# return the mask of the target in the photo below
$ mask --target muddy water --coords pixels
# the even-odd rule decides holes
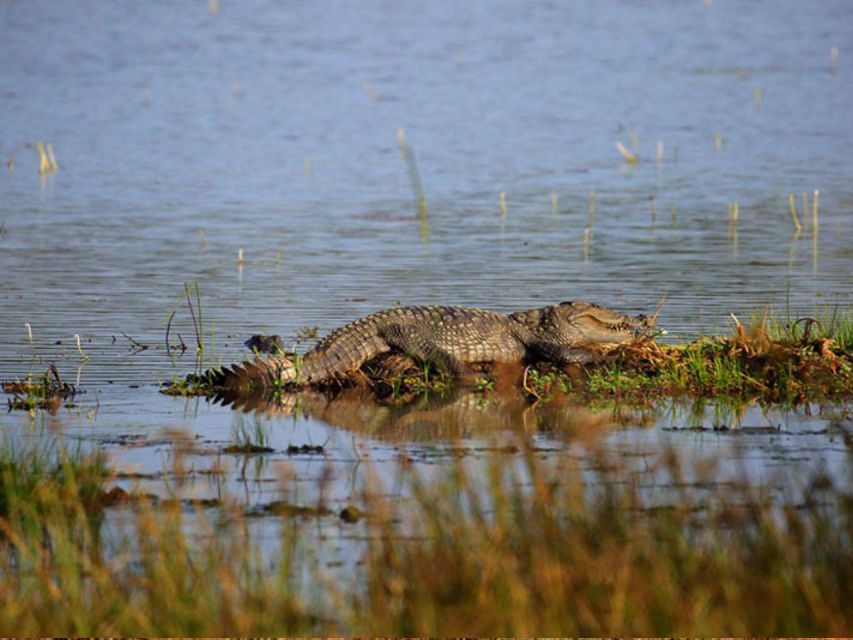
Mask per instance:
[[[196,341],[182,286],[197,281],[201,292],[207,363],[230,362],[246,354],[241,342],[254,332],[279,333],[291,344],[302,327],[318,327],[321,334],[356,317],[393,304],[463,304],[505,311],[583,297],[633,313],[649,311],[667,294],[660,320],[675,340],[726,327],[730,312],[744,319],[766,307],[794,315],[851,307],[853,176],[853,63],[853,7],[848,3],[710,3],[362,3],[351,5],[256,3],[88,3],[5,2],[0,12],[0,379],[41,371],[51,362],[85,391],[75,408],[50,415],[8,414],[0,422],[6,432],[28,432],[34,423],[109,449],[127,484],[156,485],[140,475],[168,471],[175,460],[175,430],[188,434],[204,451],[192,453],[200,470],[225,457],[229,482],[255,504],[290,490],[307,500],[328,463],[335,468],[336,501],[346,503],[363,459],[396,464],[402,455],[425,467],[455,456],[453,448],[487,449],[527,423],[543,447],[582,457],[589,439],[637,458],[665,443],[745,468],[756,480],[774,473],[806,477],[822,464],[837,470],[846,456],[838,431],[851,428],[844,406],[787,414],[752,407],[732,418],[719,408],[692,416],[676,404],[639,417],[610,407],[582,428],[575,424],[591,410],[580,406],[545,418],[505,404],[487,413],[452,412],[439,419],[408,416],[402,424],[370,407],[251,417],[200,401],[160,397],[156,384],[194,369],[194,350],[169,358],[164,345],[171,313],[171,341]],[[248,461],[218,451],[242,430],[264,430],[275,453]],[[40,177],[35,142],[51,143],[59,169]],[[324,444],[323,455],[286,455],[287,445]],[[222,489],[207,476],[187,490],[208,496]],[[793,192],[804,230],[796,234],[787,205]],[[618,141],[639,156],[638,164],[625,163],[613,144]],[[299,480],[281,488],[282,465]],[[818,226],[812,229],[814,191],[819,189]],[[713,432],[722,423],[742,428]]]

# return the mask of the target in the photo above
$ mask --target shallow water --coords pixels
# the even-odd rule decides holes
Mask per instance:
[[[156,384],[194,369],[192,351],[171,361],[163,347],[171,314],[171,339],[195,340],[183,283],[200,284],[209,364],[242,358],[244,338],[261,331],[281,334],[289,344],[300,328],[318,326],[321,333],[361,315],[395,304],[460,304],[506,311],[584,297],[629,312],[649,312],[666,295],[659,322],[679,341],[709,330],[729,331],[729,313],[744,319],[770,305],[780,314],[800,315],[851,307],[853,176],[853,88],[853,7],[849,3],[717,2],[709,3],[361,3],[350,5],[222,2],[217,13],[198,3],[88,3],[6,2],[0,8],[0,238],[0,380],[43,370],[49,361],[86,391],[78,408],[35,420],[110,449],[119,467],[152,473],[172,463],[171,444],[108,442],[124,435],[160,439],[163,429],[179,427],[215,449],[232,440],[241,416],[221,407],[156,395]],[[667,413],[602,429],[605,446],[636,453],[668,442],[686,451],[742,461],[755,479],[776,470],[806,476],[823,463],[836,470],[846,455],[833,429],[850,428],[849,417],[766,415],[753,406],[740,425],[784,425],[782,432],[669,431]],[[260,474],[271,479],[278,459],[297,465],[298,476],[315,480],[330,461],[340,479],[338,500],[347,501],[347,478],[362,456],[396,464],[401,448],[425,466],[445,457],[449,435],[438,430],[388,428],[395,436],[350,427],[323,416],[264,419],[275,453]],[[505,411],[484,431],[461,421],[465,446],[482,448],[518,427],[519,414]],[[60,169],[39,178],[36,140],[55,148]],[[308,442],[327,444],[323,460],[283,455],[283,447]],[[30,416],[14,413],[0,419],[5,430],[29,430]],[[546,446],[572,452],[574,438],[545,431]],[[794,192],[804,230],[795,235],[786,198]],[[613,145],[616,140],[639,153],[639,164],[626,164]],[[811,228],[813,191],[820,191],[817,233]],[[553,417],[556,433],[564,434],[572,416]],[[258,482],[252,491],[278,492],[274,482]],[[729,205],[740,205],[736,225],[729,221]],[[711,428],[713,411],[697,421]],[[88,359],[77,352],[75,333]]]

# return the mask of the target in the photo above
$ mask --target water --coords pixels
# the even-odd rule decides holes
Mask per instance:
[[[321,334],[360,315],[395,304],[459,304],[507,311],[585,297],[629,313],[650,312],[666,293],[660,323],[679,341],[709,330],[729,331],[729,313],[744,319],[768,306],[796,316],[851,306],[853,176],[853,63],[853,7],[849,3],[727,2],[710,3],[314,3],[296,6],[279,3],[193,3],[5,2],[0,9],[0,152],[7,167],[0,170],[0,380],[42,371],[49,361],[86,390],[77,407],[35,421],[107,448],[120,468],[135,466],[150,474],[171,464],[173,448],[160,440],[164,428],[181,428],[216,448],[231,440],[240,416],[225,408],[158,396],[155,385],[194,369],[191,352],[171,361],[163,346],[171,313],[171,338],[194,342],[183,283],[200,283],[209,359],[230,362],[246,355],[241,342],[254,332],[280,333],[289,344],[301,327],[318,326]],[[845,458],[831,429],[850,428],[849,417],[786,415],[771,418],[753,408],[741,425],[803,422],[814,435],[748,434],[736,441],[755,478],[784,463],[782,472],[806,474],[827,457],[836,468]],[[448,434],[386,439],[315,414],[304,419],[269,418],[275,461],[288,444],[323,443],[343,478],[364,454],[382,462],[396,460],[402,445],[440,452]],[[674,442],[687,451],[726,456],[732,433],[666,431],[671,422],[656,413],[651,430],[609,424],[604,445],[634,451]],[[464,436],[474,448],[518,426],[519,414],[507,411],[490,429],[467,429]],[[60,170],[40,178],[35,143],[41,139],[55,148]],[[290,462],[310,481],[324,466],[311,457]],[[30,429],[29,416],[11,413],[0,422],[5,430]],[[794,193],[804,229],[796,235],[786,199]],[[639,164],[626,164],[614,147],[616,140],[639,153]],[[141,447],[108,441],[120,435],[150,437]],[[401,152],[399,130],[416,158],[416,174]],[[819,189],[819,229],[812,232],[811,201]],[[729,205],[739,204],[737,224],[729,222]],[[579,434],[547,446],[567,448]],[[338,500],[347,501],[347,483],[341,480]],[[571,416],[554,418],[562,433]],[[421,211],[419,182],[428,207]],[[77,352],[75,333],[88,359]]]

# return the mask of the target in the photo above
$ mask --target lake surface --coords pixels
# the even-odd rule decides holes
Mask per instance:
[[[175,448],[163,429],[181,429],[214,450],[259,419],[276,451],[260,475],[276,478],[275,459],[295,466],[308,487],[330,460],[339,476],[337,501],[345,503],[351,491],[347,478],[363,457],[392,462],[405,454],[424,466],[453,456],[446,447],[484,448],[518,427],[523,414],[508,409],[484,427],[467,413],[453,434],[392,428],[394,436],[356,428],[323,412],[255,418],[204,402],[161,397],[156,386],[194,369],[193,352],[170,360],[164,345],[171,314],[171,341],[195,342],[183,284],[200,285],[209,364],[244,358],[243,340],[257,332],[278,333],[290,345],[301,328],[318,326],[320,335],[354,318],[394,304],[459,304],[508,311],[572,299],[588,299],[632,313],[649,312],[667,295],[659,320],[674,341],[731,328],[730,312],[743,320],[770,307],[781,315],[812,315],[853,306],[853,109],[853,5],[848,2],[610,2],[248,3],[212,2],[4,2],[0,16],[0,380],[14,378],[56,362],[62,374],[85,390],[76,408],[50,416],[13,413],[0,418],[3,430],[26,432],[35,423],[106,447],[118,468],[151,474],[171,465]],[[747,430],[719,432],[681,429],[715,426],[714,410],[688,420],[670,405],[643,419],[601,419],[595,442],[631,454],[673,443],[682,450],[741,461],[755,479],[842,468],[847,456],[837,431],[851,428],[848,406],[782,414],[754,407],[728,421]],[[537,438],[568,456],[584,455],[584,431],[571,427],[579,408],[555,416]],[[54,148],[59,170],[39,176],[38,140]],[[323,459],[282,454],[284,447],[308,443],[326,444]],[[803,230],[796,234],[787,201],[793,193]],[[622,159],[616,141],[640,157],[635,165]],[[814,191],[819,190],[818,227],[813,229]]]

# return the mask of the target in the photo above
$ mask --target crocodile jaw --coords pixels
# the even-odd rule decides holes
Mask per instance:
[[[577,343],[590,346],[602,351],[608,351],[621,345],[629,344],[641,341],[650,335],[656,324],[656,316],[648,317],[644,315],[630,316],[590,303],[580,301],[560,303],[557,313],[568,326],[568,332]]]
[[[648,329],[644,327],[622,327],[592,326],[583,326],[582,337],[577,341],[585,346],[589,346],[601,351],[609,351],[619,346],[636,343],[641,341],[649,335]]]

